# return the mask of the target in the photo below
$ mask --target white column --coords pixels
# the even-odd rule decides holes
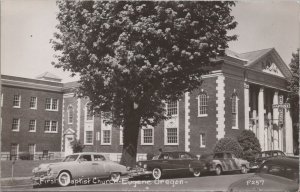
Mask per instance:
[[[185,151],[189,152],[190,150],[190,97],[189,92],[186,92],[185,95]]]
[[[285,137],[286,145],[286,152],[288,155],[292,155],[293,153],[293,133],[292,120],[290,112],[290,109],[285,109],[285,131],[286,135],[285,133],[286,139]]]
[[[273,133],[274,137],[273,138],[274,146],[274,150],[279,150],[279,130],[278,123],[279,113],[278,108],[273,108]],[[273,104],[278,104],[278,91],[275,91],[273,98]]]
[[[244,115],[245,125],[245,129],[248,130],[249,128],[249,110],[250,112],[249,104],[249,85],[248,83],[244,83]]]
[[[264,124],[265,126],[264,117],[264,88],[260,88],[258,96],[258,119],[259,117],[258,124],[258,137],[261,147],[263,151],[265,150],[264,135]]]
[[[257,119],[256,121],[257,115],[257,107],[256,109],[257,97],[255,91],[252,92],[252,98],[251,96],[252,102],[252,110],[253,108],[252,112],[252,116],[254,123],[253,127],[253,131],[257,138],[258,138],[257,128],[258,124],[257,126]]]

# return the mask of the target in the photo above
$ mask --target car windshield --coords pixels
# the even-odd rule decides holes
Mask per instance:
[[[70,155],[66,157],[65,158],[63,161],[63,162],[67,162],[74,161],[78,158],[78,155]]]

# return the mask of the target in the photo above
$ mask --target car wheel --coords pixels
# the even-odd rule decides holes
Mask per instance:
[[[161,178],[162,174],[162,172],[160,168],[154,168],[152,172],[152,174],[153,178],[157,180]]]
[[[111,182],[112,180],[115,184],[116,183],[120,181],[120,177],[121,177],[120,173],[111,173],[110,180],[111,178]]]
[[[195,177],[199,177],[201,174],[200,170],[195,169],[193,172],[193,174]]]
[[[68,186],[69,185],[71,181],[71,177],[70,173],[69,173],[65,171],[64,171],[60,173],[58,177],[58,184],[62,187]]]
[[[222,169],[220,165],[217,165],[215,171],[216,171],[216,175],[221,175],[222,171]]]
[[[248,171],[248,170],[244,164],[241,168],[241,172],[242,174],[246,174]]]

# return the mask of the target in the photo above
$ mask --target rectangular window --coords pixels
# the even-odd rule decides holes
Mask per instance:
[[[21,106],[21,95],[14,95],[13,103],[13,107],[16,108],[20,108]]]
[[[12,156],[10,158],[11,160],[16,159],[18,159],[19,151],[19,144],[16,144],[15,143],[11,144],[11,146],[10,156]]]
[[[177,110],[178,102],[176,101],[168,101],[167,104],[167,115],[170,116],[177,116],[178,114],[178,108]]]
[[[111,130],[103,130],[103,143],[101,144],[111,144]]]
[[[208,108],[207,99],[207,95],[204,93],[203,93],[199,95],[198,100],[198,116],[207,116],[207,106]]]
[[[29,132],[36,132],[36,120],[30,120],[29,123]]]
[[[143,130],[142,128],[142,133],[141,144],[144,145],[153,145],[153,128],[144,128]]]
[[[200,148],[205,148],[206,146],[206,134],[204,133],[200,133]]]
[[[30,102],[30,109],[37,109],[37,97],[31,97]]]
[[[50,121],[49,120],[45,121],[45,123],[44,132],[49,133],[57,133],[58,127],[58,122],[56,121]]]
[[[29,156],[30,160],[34,160],[35,150],[35,144],[29,144],[28,147],[28,149],[30,157]]]
[[[12,124],[12,131],[19,131],[20,123],[20,119],[18,119],[14,118]]]
[[[166,141],[167,146],[169,144],[173,145],[171,144],[176,144],[177,146],[178,142],[178,129],[176,128],[166,128],[166,138],[167,136],[166,140],[167,142]]]
[[[85,131],[85,144],[93,144],[93,131]]]
[[[48,98],[46,98],[46,102],[45,106],[46,110],[49,110],[58,111],[58,99]]]

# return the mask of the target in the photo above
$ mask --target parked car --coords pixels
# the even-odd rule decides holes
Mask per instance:
[[[45,164],[42,164],[37,167],[33,169],[33,180],[35,185],[40,184],[52,182],[57,183],[61,186],[68,186],[72,181],[85,179],[92,178],[109,178],[114,182],[118,182],[121,176],[128,174],[127,168],[124,166],[112,161],[106,159],[102,154],[98,153],[91,153],[86,152],[82,153],[75,153],[66,157],[62,162]]]
[[[218,175],[220,175],[223,173],[221,172],[232,171],[241,171],[243,174],[248,172],[249,168],[249,162],[246,160],[239,158],[238,158],[231,152],[217,152],[219,153],[214,153],[214,154],[209,166],[209,171],[216,171],[214,172]]]
[[[183,174],[185,173],[190,174],[189,168],[190,162],[197,159],[198,158],[194,155],[186,152],[175,151],[173,152],[163,152],[159,155],[154,156],[152,160],[142,161],[137,162],[137,167],[131,172],[131,176],[133,177],[138,176],[150,176],[154,178],[155,179],[159,179],[163,176],[174,174]]]
[[[262,164],[254,175],[244,179],[242,179],[230,185],[228,192],[248,191],[246,192],[255,191],[292,191],[294,192],[298,190],[299,184],[299,159],[287,158],[272,158],[267,160]]]
[[[254,162],[250,162],[250,168],[252,169],[256,169],[266,160],[273,157],[275,158],[279,158],[286,157],[286,156],[283,151],[277,150],[270,150],[268,151],[263,151],[257,154],[255,158]]]
[[[195,177],[198,177],[204,173],[204,174],[210,171],[210,168],[212,164],[213,154],[202,154],[198,160],[191,161],[190,166],[190,172],[192,172]]]

